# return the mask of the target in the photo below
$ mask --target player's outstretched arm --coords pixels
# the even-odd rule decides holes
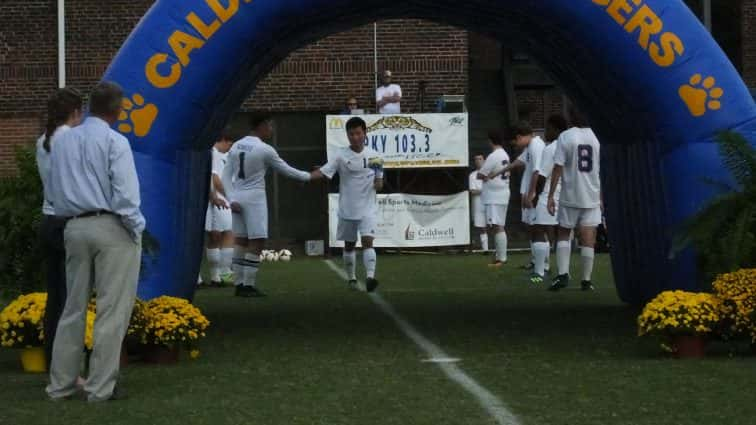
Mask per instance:
[[[311,173],[292,167],[287,163],[273,150],[270,156],[269,164],[278,173],[292,179],[304,182],[309,182],[311,179]]]

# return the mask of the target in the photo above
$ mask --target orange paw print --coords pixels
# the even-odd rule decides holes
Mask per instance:
[[[699,117],[705,115],[707,111],[715,111],[721,109],[721,99],[724,94],[724,90],[716,86],[716,81],[714,77],[708,77],[704,79],[701,74],[696,74],[691,77],[689,83],[680,87],[678,93],[687,106],[689,110],[694,117]]]
[[[118,130],[124,133],[132,133],[138,137],[143,137],[148,134],[157,116],[159,111],[156,105],[149,103],[145,104],[144,98],[139,94],[135,94],[128,98],[124,98],[122,102],[123,109],[119,117],[119,121]]]

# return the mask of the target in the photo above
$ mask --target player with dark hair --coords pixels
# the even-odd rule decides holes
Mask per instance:
[[[337,238],[345,243],[343,254],[344,265],[348,278],[348,285],[352,290],[357,288],[355,245],[359,237],[363,248],[363,261],[367,276],[366,285],[367,292],[373,292],[379,284],[375,277],[376,273],[377,257],[373,244],[376,232],[377,220],[377,192],[383,188],[383,161],[378,153],[366,146],[367,130],[365,121],[355,116],[347,122],[346,129],[350,146],[342,148],[323,166],[312,173],[312,180],[327,178],[331,179],[338,173],[340,177],[339,190],[339,204]]]
[[[494,233],[495,249],[495,260],[488,266],[495,267],[500,267],[507,262],[507,235],[505,229],[507,213],[510,196],[510,176],[508,172],[501,172],[509,163],[510,159],[503,147],[510,136],[498,131],[491,131],[488,136],[492,152],[486,159],[478,174],[478,178],[484,181],[481,196],[485,211],[487,227]],[[493,179],[488,175],[496,175]]]
[[[236,296],[247,297],[260,297],[266,295],[256,287],[261,254],[268,236],[268,213],[265,183],[265,175],[270,168],[285,176],[305,183],[310,180],[310,173],[296,169],[288,165],[279,155],[274,148],[264,141],[271,139],[274,131],[272,117],[266,114],[254,114],[250,120],[251,134],[234,143],[229,152],[226,165],[222,173],[222,183],[232,211],[232,227],[235,238],[235,246],[233,262],[236,285]]]

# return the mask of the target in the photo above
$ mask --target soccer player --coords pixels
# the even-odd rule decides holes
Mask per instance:
[[[499,132],[493,131],[489,133],[489,142],[492,150],[478,174],[478,178],[483,181],[483,186],[481,196],[484,206],[487,226],[495,235],[495,247],[496,251],[494,261],[488,266],[493,267],[500,267],[507,262],[507,235],[505,229],[507,213],[510,195],[510,177],[508,172],[499,173],[509,164],[510,159],[503,147],[505,137]],[[496,173],[500,174],[492,179],[487,176]]]
[[[534,199],[535,207],[533,211],[531,231],[534,263],[534,269],[531,278],[531,283],[543,283],[545,274],[549,271],[549,260],[551,247],[550,242],[555,240],[555,228],[558,224],[556,217],[548,213],[548,197],[551,181],[551,174],[554,163],[554,156],[557,145],[556,140],[563,131],[567,130],[567,122],[563,116],[556,114],[549,117],[546,124],[545,137],[548,143],[543,151],[540,170],[538,172],[538,180],[535,187],[531,187],[531,194],[534,190],[537,195]],[[560,184],[558,183],[555,195],[555,200],[558,205],[559,200]]]
[[[349,147],[341,148],[324,166],[312,172],[312,180],[327,178],[332,179],[337,172],[340,176],[339,189],[339,201],[337,238],[345,243],[343,254],[344,265],[348,278],[348,286],[352,289],[357,289],[355,245],[360,236],[363,249],[363,263],[367,273],[366,286],[367,292],[373,292],[377,287],[376,273],[377,257],[373,244],[376,232],[377,210],[376,192],[383,188],[383,163],[378,153],[366,146],[367,128],[365,121],[358,117],[354,117],[347,122],[346,129],[349,141]]]
[[[484,155],[479,154],[474,156],[475,170],[469,175],[469,190],[471,198],[471,204],[472,220],[474,228],[478,231],[479,235],[481,248],[484,253],[488,251],[488,236],[486,228],[486,222],[484,206],[481,199],[483,181],[478,178],[478,173],[485,161]]]
[[[535,256],[533,248],[534,238],[533,222],[535,211],[535,203],[537,195],[536,188],[538,180],[539,171],[541,170],[541,161],[545,144],[541,138],[535,135],[530,125],[525,122],[519,122],[512,127],[512,132],[515,148],[524,149],[518,160],[524,162],[525,168],[521,181],[520,189],[522,210],[521,213],[522,221],[528,228],[531,235],[531,263],[526,268],[531,268],[534,263]],[[541,283],[536,280],[530,279],[534,283]]]
[[[310,173],[293,168],[283,161],[273,147],[264,142],[273,136],[273,123],[269,114],[255,114],[250,121],[252,129],[251,134],[234,143],[229,152],[227,162],[222,174],[222,184],[232,210],[232,227],[235,238],[235,247],[233,259],[236,288],[235,296],[246,297],[261,297],[266,295],[256,287],[261,254],[268,235],[268,214],[265,184],[265,175],[270,168],[282,175],[303,182],[310,181]]]
[[[573,229],[578,228],[581,244],[582,274],[581,289],[585,291],[594,290],[591,280],[594,261],[594,249],[596,238],[596,230],[602,219],[600,172],[600,144],[594,133],[581,113],[573,105],[569,112],[572,127],[559,136],[554,158],[554,165],[551,177],[548,205],[549,214],[555,215],[557,209],[556,192],[561,179],[561,187],[559,201],[557,257],[558,275],[548,290],[557,291],[567,286],[569,282],[569,270],[571,249],[570,238]]]
[[[234,238],[232,230],[232,213],[230,209],[217,207],[211,198],[208,203],[205,226],[207,237],[206,257],[210,274],[210,286],[222,287],[222,275],[227,278],[230,274],[234,251]],[[216,142],[211,150],[212,154],[211,192],[218,198],[215,203],[222,200],[227,202],[221,176],[227,161],[228,153],[233,144],[233,137],[225,131]]]

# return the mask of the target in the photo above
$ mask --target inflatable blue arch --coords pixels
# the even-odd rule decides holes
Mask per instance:
[[[638,303],[667,288],[696,289],[696,273],[692,255],[672,260],[667,257],[672,229],[716,193],[700,181],[704,176],[728,180],[712,139],[719,131],[732,128],[756,142],[756,106],[735,68],[682,0],[181,0],[158,0],[136,27],[103,77],[121,83],[130,99],[128,118],[115,126],[131,140],[141,182],[143,207],[149,230],[161,242],[161,251],[140,285],[139,294],[146,299],[165,294],[191,298],[201,257],[208,170],[207,148],[231,114],[240,106],[259,80],[292,51],[329,34],[372,22],[376,18],[416,17],[459,26],[525,46],[529,53],[588,115],[603,145],[602,169],[613,253],[612,260],[619,295],[625,302]]]

